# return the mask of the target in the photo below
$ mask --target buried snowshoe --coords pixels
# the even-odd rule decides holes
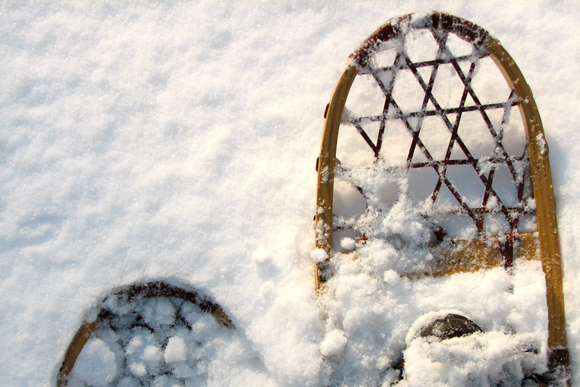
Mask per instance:
[[[209,379],[215,384],[231,384],[233,380],[244,382],[257,380],[263,372],[257,364],[261,364],[248,342],[241,337],[230,319],[221,307],[197,291],[186,286],[177,286],[163,282],[150,282],[121,288],[106,297],[88,313],[70,344],[57,377],[56,385],[60,387],[87,386],[140,386],[207,385]]]
[[[483,320],[484,330],[502,332],[507,348],[520,342],[520,335],[535,335],[543,344],[530,358],[519,361],[519,369],[512,368],[509,378],[524,380],[524,373],[544,373],[544,379],[555,386],[570,383],[559,241],[548,151],[540,116],[531,91],[516,63],[499,42],[484,29],[464,19],[437,11],[393,18],[375,32],[352,54],[327,107],[321,151],[317,162],[318,180],[316,228],[316,288],[326,296],[329,330],[340,330],[350,343],[329,354],[337,368],[335,385],[363,379],[370,384],[393,379],[393,365],[405,346],[401,327],[430,311],[452,308]]]

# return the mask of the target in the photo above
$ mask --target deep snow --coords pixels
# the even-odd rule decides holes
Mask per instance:
[[[326,330],[314,291],[311,253],[314,243],[312,219],[315,209],[315,160],[318,155],[325,106],[350,53],[386,19],[405,13],[438,9],[472,20],[498,38],[518,63],[533,90],[550,147],[564,266],[564,284],[574,384],[580,384],[580,341],[576,338],[580,325],[577,243],[580,176],[572,161],[580,157],[579,118],[580,6],[575,2],[413,1],[383,2],[147,2],[1,2],[0,7],[0,145],[1,180],[0,273],[0,384],[12,386],[52,386],[68,343],[87,311],[115,287],[140,281],[163,279],[190,284],[211,296],[224,308],[267,372],[267,378],[280,385],[316,386],[329,380],[330,366],[321,356],[342,352],[340,332]],[[457,278],[463,286],[478,282],[471,277]],[[424,308],[419,299],[410,298],[411,308]],[[404,339],[410,324],[397,328]],[[539,290],[533,287],[528,293],[533,300]],[[521,321],[525,325],[542,324],[536,321]]]

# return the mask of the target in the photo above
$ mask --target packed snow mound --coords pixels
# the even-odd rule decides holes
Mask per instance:
[[[531,371],[538,368],[538,358],[537,354],[541,345],[537,336],[532,334],[507,335],[501,332],[491,332],[487,333],[475,333],[468,336],[458,337],[440,341],[432,338],[416,337],[405,350],[405,381],[395,385],[401,387],[424,386],[441,387],[492,386],[496,385],[517,386],[521,385],[525,375],[530,375]]]
[[[542,344],[538,336],[530,333],[517,334],[494,331],[483,332],[479,326],[456,310],[430,312],[418,319],[408,331],[404,355],[404,376],[404,380],[400,381],[397,386],[490,386],[502,385],[519,386],[528,375],[543,373],[543,366],[539,355]]]

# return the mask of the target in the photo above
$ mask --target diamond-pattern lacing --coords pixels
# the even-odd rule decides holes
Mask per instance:
[[[486,237],[484,226],[486,214],[503,214],[511,229],[499,238],[506,265],[510,265],[513,258],[513,239],[518,237],[518,223],[522,216],[533,211],[527,207],[525,189],[528,166],[527,145],[520,156],[510,155],[503,144],[504,129],[508,124],[512,108],[520,103],[512,89],[506,101],[494,103],[483,104],[471,84],[481,59],[490,55],[483,45],[472,45],[472,55],[454,56],[446,43],[451,32],[439,29],[429,29],[438,47],[434,60],[413,62],[403,44],[390,45],[397,49],[393,65],[384,67],[373,66],[373,60],[368,60],[374,53],[366,53],[364,63],[359,74],[373,77],[385,98],[381,115],[355,117],[346,107],[343,120],[355,127],[373,153],[377,166],[380,158],[389,158],[381,153],[385,134],[389,128],[389,122],[400,120],[412,138],[404,168],[432,168],[439,177],[428,200],[433,206],[441,192],[442,187],[446,187],[460,208],[443,208],[434,211],[467,215],[474,223],[481,236]],[[459,132],[462,115],[467,112],[478,112],[486,126],[494,147],[493,154],[484,157],[476,158],[467,146]],[[485,189],[479,205],[470,205],[453,182],[446,176],[450,166],[467,165],[473,168]],[[435,83],[440,67],[449,63],[464,87],[457,107],[443,108],[433,93]],[[404,111],[396,100],[393,92],[398,73],[404,70],[410,71],[425,94],[419,111]],[[451,135],[443,159],[436,159],[421,139],[424,118],[433,116],[439,117]],[[503,164],[517,187],[517,203],[509,206],[501,199],[493,185],[496,172]],[[496,109],[503,109],[503,116],[499,127],[494,126],[488,112]],[[374,141],[364,128],[364,124],[370,122],[379,123],[378,134]],[[337,174],[349,180],[349,170],[337,163]],[[431,71],[427,79],[422,76],[418,69],[431,67]],[[453,151],[458,148],[465,158],[452,158]],[[413,161],[417,154],[422,155],[426,161]],[[459,63],[468,63],[468,71],[463,70]],[[355,185],[356,189],[368,199],[363,189]],[[340,228],[352,226],[350,224],[334,224]],[[482,162],[487,163],[488,169],[481,168]],[[406,36],[396,36],[400,43]],[[467,105],[468,96],[474,104]],[[378,46],[370,46],[374,50]]]

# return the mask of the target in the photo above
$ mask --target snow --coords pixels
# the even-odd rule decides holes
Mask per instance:
[[[53,386],[67,346],[87,313],[114,288],[142,281],[159,280],[192,285],[221,305],[238,329],[218,338],[214,348],[223,348],[207,371],[207,385],[323,386],[344,376],[347,384],[360,385],[370,380],[395,381],[390,365],[405,349],[407,333],[417,317],[434,310],[461,309],[487,332],[514,325],[520,333],[546,334],[545,309],[538,263],[519,263],[511,277],[499,269],[486,277],[479,273],[457,275],[450,281],[432,277],[418,283],[395,274],[399,268],[379,260],[364,263],[344,257],[336,299],[322,300],[315,295],[312,261],[324,258],[314,250],[315,172],[325,107],[350,53],[373,31],[394,15],[438,9],[472,20],[496,36],[516,60],[531,87],[541,113],[550,150],[562,250],[569,344],[575,386],[580,383],[580,309],[578,275],[580,174],[572,161],[580,157],[579,111],[580,40],[577,25],[580,9],[578,2],[486,2],[417,0],[409,1],[295,2],[33,2],[7,1],[0,3],[0,164],[0,337],[0,384],[12,386]],[[187,336],[173,335],[164,349],[143,339],[128,346],[134,350],[130,372],[119,384],[129,386],[149,367],[166,363],[186,379],[191,373]],[[117,366],[115,350],[102,338],[91,340],[82,357],[96,354],[102,366],[78,366],[78,377],[94,385],[106,385]],[[161,301],[145,314],[152,323],[165,324],[174,313],[171,305]],[[212,336],[212,321],[201,319],[193,324],[195,334]],[[488,336],[480,361],[495,367],[488,355],[499,349]],[[150,383],[170,386],[176,381],[163,374]],[[434,348],[442,357],[456,350],[451,344]],[[343,248],[350,249],[357,238],[348,237]],[[382,298],[380,303],[368,294],[375,289]],[[527,367],[539,367],[533,360],[523,360]],[[382,249],[384,256],[398,253]]]
[[[81,380],[88,384],[99,386],[104,386],[112,382],[117,371],[117,367],[115,355],[106,343],[99,339],[90,339],[80,354],[75,367],[75,372]]]
[[[338,329],[334,329],[326,334],[326,335],[320,346],[320,351],[323,356],[327,357],[340,355],[344,350],[348,340],[344,333]]]
[[[418,338],[410,342],[405,353],[406,365],[409,370],[409,380],[398,384],[403,385],[426,385],[435,386],[458,385],[493,385],[503,379],[509,385],[517,385],[524,375],[521,363],[528,357],[533,357],[533,351],[536,339],[534,335],[508,336],[500,332],[483,334],[478,333],[465,337],[454,338],[438,342],[422,338]],[[445,364],[451,364],[445,370]],[[439,379],[442,373],[444,378]]]
[[[325,250],[321,249],[313,249],[311,253],[311,259],[315,262],[324,262],[328,257],[328,255]]]
[[[168,341],[167,345],[164,352],[164,357],[166,362],[170,362],[183,361],[185,360],[187,355],[185,342],[181,337],[175,336],[177,337],[171,337]]]

